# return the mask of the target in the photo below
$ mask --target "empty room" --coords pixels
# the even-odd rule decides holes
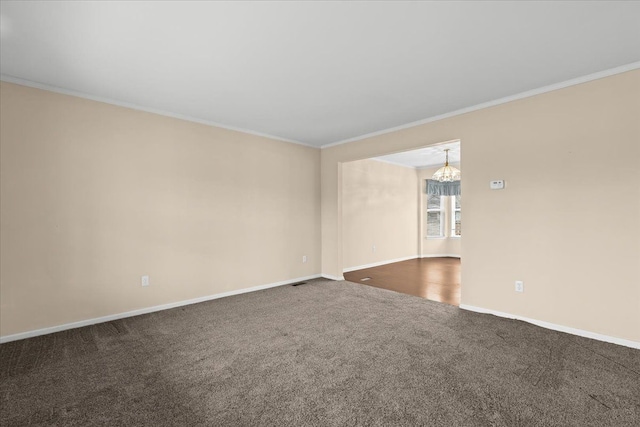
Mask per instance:
[[[640,426],[640,2],[408,2],[0,1],[0,426]]]

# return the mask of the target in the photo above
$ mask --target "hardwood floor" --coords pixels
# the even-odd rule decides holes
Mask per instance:
[[[415,259],[344,273],[345,280],[412,295],[457,306],[460,304],[460,268],[461,262],[459,258],[445,257],[441,258],[425,258]]]

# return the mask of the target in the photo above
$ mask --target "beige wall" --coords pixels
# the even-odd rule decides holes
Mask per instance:
[[[417,171],[412,168],[404,167],[374,160],[362,160],[342,164],[343,232],[343,268],[348,268],[409,257],[416,257],[418,253],[418,191]]]
[[[323,274],[340,277],[343,269],[342,163],[461,138],[463,151],[464,235],[462,275],[462,303],[640,342],[640,120],[640,70],[633,71],[411,128],[321,150],[286,143],[6,83],[0,85],[0,335],[5,335],[319,273],[321,253]],[[602,194],[619,203],[614,210],[597,206]],[[489,191],[488,180],[505,179],[506,190]],[[517,295],[513,290],[513,280],[525,280],[525,292]],[[151,287],[140,287],[141,274],[151,275]],[[307,265],[299,262],[302,255],[310,257]],[[612,221],[601,221],[602,214],[614,217]]]
[[[338,276],[342,270],[340,163],[461,139],[464,201],[464,243],[462,247],[462,303],[634,341],[640,342],[640,119],[640,69],[438,121],[322,150],[322,272]],[[603,193],[618,203],[615,210],[597,205]],[[505,179],[507,187],[501,191],[490,191],[490,179]],[[514,292],[514,280],[525,281],[525,293]],[[611,215],[615,220],[601,221],[602,215]]]
[[[1,106],[0,141],[1,171],[0,250],[0,332],[1,336],[239,289],[320,273],[319,150],[302,146],[2,82],[0,89]],[[141,288],[140,277],[149,274],[152,286]],[[306,265],[300,261],[303,255],[309,256]]]

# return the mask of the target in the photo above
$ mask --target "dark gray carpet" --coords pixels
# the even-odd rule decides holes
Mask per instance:
[[[0,424],[4,426],[40,425],[109,426],[398,426],[640,426],[640,351],[547,330],[529,324],[468,312],[443,304],[350,282],[315,281],[298,287],[286,286],[0,345]]]

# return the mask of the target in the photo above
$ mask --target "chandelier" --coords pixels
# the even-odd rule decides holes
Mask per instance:
[[[449,166],[449,162],[448,155],[449,149],[445,149],[446,156],[446,160],[445,165],[436,171],[432,178],[434,180],[441,182],[448,182],[459,181],[461,178],[461,174],[460,170],[454,167]]]

